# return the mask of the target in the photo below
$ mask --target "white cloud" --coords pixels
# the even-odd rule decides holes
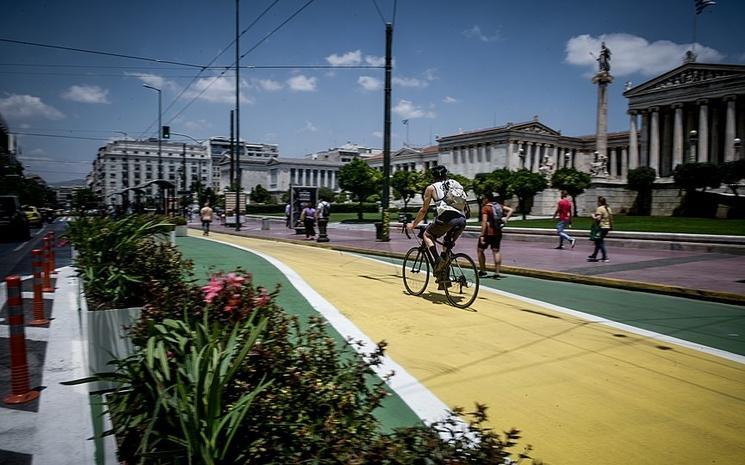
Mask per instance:
[[[371,136],[382,139],[384,137],[384,133],[380,131],[374,131]]]
[[[385,64],[385,57],[379,57],[370,55],[366,55],[368,56],[365,56],[365,61],[368,65],[373,66],[384,66]]]
[[[145,84],[155,87],[162,90],[169,89],[174,89],[177,87],[174,82],[165,80],[162,76],[146,73],[135,73],[125,72],[125,75],[135,77],[141,81]]]
[[[392,77],[392,83],[397,86],[404,87],[423,88],[428,86],[429,82],[425,80],[417,79],[419,78],[399,77]]]
[[[422,74],[424,78],[428,81],[433,81],[437,79],[436,73],[437,69],[435,68],[429,68],[422,73]]]
[[[235,103],[235,83],[234,79],[230,79],[223,77],[216,78],[203,78],[196,81],[183,96],[186,98],[197,98],[208,102],[217,103]],[[243,103],[253,103],[253,101],[241,91],[239,100]]]
[[[272,92],[281,90],[284,86],[280,82],[269,79],[261,79],[257,81],[258,85],[262,90]]]
[[[593,37],[587,34],[576,36],[569,39],[566,45],[566,62],[572,64],[588,68],[588,72],[594,72],[598,70],[596,59],[603,41],[611,52],[611,75],[622,76],[638,73],[648,76],[657,75],[675,68],[681,65],[686,51],[691,49],[692,44],[680,44],[666,40],[660,40],[651,43],[642,37],[624,33],[612,33]],[[725,56],[715,49],[696,44],[696,51],[699,62],[717,63],[723,60]]]
[[[309,92],[316,91],[317,85],[317,78],[313,77],[308,77],[304,75],[297,75],[287,80],[287,83],[291,90],[296,91],[302,91]]]
[[[106,104],[110,103],[107,98],[108,93],[109,91],[98,86],[92,85],[73,85],[61,94],[62,98],[72,101],[83,103]]]
[[[501,38],[499,32],[495,31],[493,35],[489,36],[482,32],[480,26],[475,25],[469,29],[463,31],[462,34],[468,38],[473,38],[479,40],[483,42],[491,42],[499,40]]]
[[[318,130],[318,128],[311,122],[306,120],[305,125],[301,130],[301,131],[310,132],[317,132]]]
[[[342,55],[333,54],[326,57],[328,63],[334,66],[344,66],[357,65],[362,62],[362,55],[361,50],[346,52]]]
[[[29,118],[40,117],[52,120],[57,120],[65,118],[65,115],[53,107],[42,102],[41,98],[29,95],[10,94],[7,98],[0,98],[0,114],[10,117],[23,118]]]
[[[445,96],[447,97],[443,98],[443,102],[449,104],[458,103],[459,101],[459,100],[450,96]]]
[[[184,127],[187,131],[192,132],[198,132],[210,128],[211,124],[207,120],[203,119],[200,119],[195,121],[187,121],[184,123]]]
[[[416,105],[412,102],[401,98],[392,110],[396,114],[403,119],[431,118],[435,118],[436,114],[432,111],[428,111]]]
[[[382,81],[376,78],[369,76],[360,76],[358,79],[358,84],[366,91],[376,91],[382,89],[383,85],[382,86]]]

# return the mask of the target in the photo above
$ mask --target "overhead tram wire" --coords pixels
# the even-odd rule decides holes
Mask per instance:
[[[144,61],[188,67],[203,69],[205,66],[197,64],[164,60],[117,53],[100,51],[93,50],[39,43],[9,39],[4,38],[0,38],[0,42],[13,43],[23,45],[62,50],[116,57]]]
[[[49,134],[20,132],[10,131],[10,134],[16,135],[20,135],[40,137],[60,138],[65,139],[89,140],[94,141],[110,141],[112,138],[97,138],[77,136],[72,136]]]
[[[230,43],[223,48],[207,65],[207,66],[200,70],[192,79],[168,105],[163,112],[163,114],[167,114],[174,105],[197,80],[206,69],[211,69],[212,64],[230,48],[235,43],[236,39],[233,39]],[[238,38],[242,37],[247,32],[257,23],[279,2],[279,0],[275,0],[260,14],[239,34]],[[153,122],[141,133],[141,137],[150,130],[155,122]],[[208,76],[208,78],[214,77],[215,80],[222,76],[222,72],[219,76]],[[230,69],[230,67],[219,67],[224,70],[223,73]],[[169,122],[173,121],[174,117]]]
[[[380,18],[384,25],[386,24],[386,21],[378,4],[376,0],[372,0],[372,2],[374,5]]]
[[[262,44],[293,19],[306,8],[316,0],[308,0],[304,5],[297,10],[265,36],[246,52],[239,57],[238,61],[234,62],[219,75],[203,88],[200,93],[193,97],[191,101],[185,105],[182,109],[168,120],[169,124],[179,116],[187,109],[217,81],[221,77],[231,68],[235,67],[239,62],[243,58]]]

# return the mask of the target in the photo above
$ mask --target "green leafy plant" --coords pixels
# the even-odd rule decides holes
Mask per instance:
[[[358,219],[362,221],[362,204],[368,196],[379,193],[382,180],[382,173],[370,167],[362,159],[356,158],[353,161],[345,165],[340,168],[338,180],[340,188],[349,192],[354,200],[358,201],[360,208],[358,211]]]
[[[561,190],[566,190],[569,195],[572,199],[572,203],[574,208],[573,216],[577,217],[577,208],[576,197],[582,194],[591,184],[591,178],[590,174],[578,170],[574,168],[566,167],[557,170],[551,177],[551,187]]]
[[[634,215],[648,216],[651,212],[652,196],[652,187],[657,176],[656,169],[649,167],[640,167],[628,171],[627,180],[629,189],[633,190],[638,192],[637,196],[629,214]]]
[[[181,259],[181,254],[172,245],[154,240],[159,235],[168,234],[173,227],[165,218],[145,215],[131,215],[118,220],[107,218],[97,218],[83,217],[69,224],[64,237],[71,242],[76,251],[75,267],[83,279],[90,310],[95,310],[141,306],[150,298],[151,281],[162,281],[169,282],[181,280],[185,272],[191,268],[191,263]]]
[[[521,169],[513,173],[511,184],[512,188],[519,201],[519,208],[524,220],[530,212],[532,207],[532,203],[534,195],[548,187],[548,183],[543,175],[529,171],[528,169]]]

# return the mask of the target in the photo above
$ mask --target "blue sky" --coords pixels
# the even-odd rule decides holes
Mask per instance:
[[[616,78],[609,90],[609,131],[627,131],[626,101],[622,94],[627,80],[636,85],[679,65],[693,37],[693,0],[608,1],[399,0],[396,8],[393,49],[394,65],[392,144],[394,150],[407,141],[406,118],[410,145],[429,145],[438,136],[538,118],[566,135],[588,135],[595,131],[596,90],[589,80],[598,66],[593,57],[603,39],[612,52],[611,72]],[[26,171],[54,182],[85,177],[98,148],[110,138],[156,136],[157,93],[142,87],[143,82],[163,88],[163,124],[197,139],[229,134],[229,112],[234,106],[235,77],[232,69],[219,79],[219,71],[193,68],[0,42],[0,111],[13,131],[90,139],[19,136]],[[235,32],[235,2],[231,0],[97,0],[4,2],[2,38],[206,65],[232,42]],[[383,69],[301,69],[241,69],[241,138],[253,141],[279,144],[281,156],[296,157],[350,142],[382,148],[383,114]],[[384,22],[393,20],[394,0],[314,0],[283,27],[241,60],[243,66],[356,65],[379,64],[385,54]],[[698,16],[697,47],[700,62],[745,64],[745,1],[721,0]],[[244,29],[272,4],[270,11],[240,38],[242,55],[309,1],[299,0],[254,0],[241,2],[240,27]],[[226,67],[234,63],[235,51],[232,45],[213,64]]]

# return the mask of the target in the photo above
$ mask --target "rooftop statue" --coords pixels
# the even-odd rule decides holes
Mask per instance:
[[[610,50],[606,47],[604,41],[601,44],[601,49],[600,54],[597,60],[599,64],[599,72],[610,72],[610,64],[611,54]]]

